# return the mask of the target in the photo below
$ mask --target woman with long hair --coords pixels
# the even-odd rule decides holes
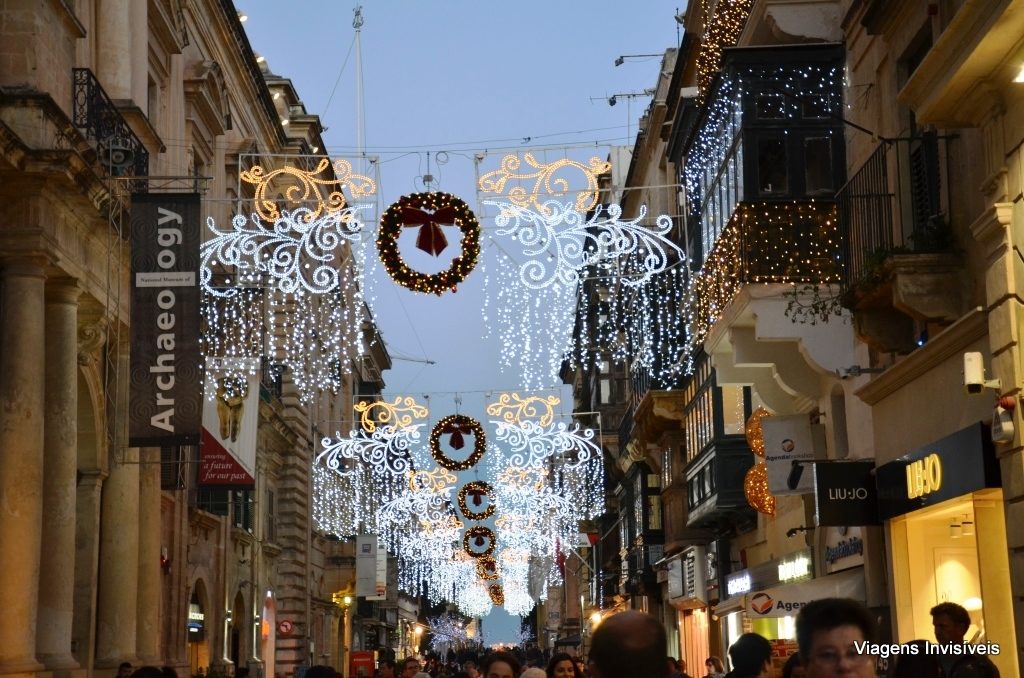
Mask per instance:
[[[710,656],[705,660],[706,674],[706,678],[722,678],[725,674],[725,668],[721,659],[716,656]]]
[[[554,653],[549,662],[547,668],[547,674],[548,678],[582,678],[582,675],[577,666],[573,657],[564,652]]]

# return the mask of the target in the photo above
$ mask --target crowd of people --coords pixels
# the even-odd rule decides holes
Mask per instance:
[[[631,610],[610,616],[593,632],[588,661],[562,652],[546,658],[538,652],[494,651],[482,657],[409,657],[399,662],[381,659],[375,677],[380,678],[691,678],[684,661],[668,656],[666,629],[654,616]],[[801,608],[796,620],[797,652],[787,659],[781,670],[781,678],[876,678],[876,658],[869,644],[877,642],[875,619],[862,603],[848,599],[830,598],[811,602]],[[960,651],[971,623],[967,610],[953,603],[941,603],[931,609],[936,645],[920,639],[904,645],[908,651],[897,654],[889,671],[888,678],[999,678],[999,671],[986,655]],[[777,678],[773,665],[773,647],[770,641],[757,633],[744,633],[727,650],[732,669],[727,674],[722,659],[712,655],[704,664],[706,678]],[[117,678],[176,678],[172,668],[143,667],[132,672],[130,665],[122,665]],[[339,678],[334,668],[316,665],[307,670],[304,678]],[[959,651],[933,652],[929,648],[945,646]],[[237,670],[235,678],[244,678],[242,669]]]

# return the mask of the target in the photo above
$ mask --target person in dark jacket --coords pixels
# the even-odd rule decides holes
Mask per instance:
[[[763,678],[771,675],[771,660],[772,648],[770,642],[762,636],[756,633],[745,633],[740,636],[728,651],[733,670],[726,674],[726,678]]]

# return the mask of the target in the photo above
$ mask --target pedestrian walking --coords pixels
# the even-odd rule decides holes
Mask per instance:
[[[727,674],[725,678],[763,678],[771,676],[771,661],[772,648],[768,640],[756,633],[745,633],[740,636],[728,651],[733,669]]]
[[[481,667],[483,678],[516,678],[519,674],[521,666],[518,660],[514,655],[504,652],[494,652],[486,657]]]
[[[970,616],[966,608],[950,601],[935,606],[930,610],[937,642],[943,646],[966,644],[965,636],[971,624]],[[998,670],[989,658],[982,654],[956,654],[951,652],[939,655],[939,662],[946,678],[998,678],[999,674]]]
[[[547,665],[547,674],[548,678],[582,678],[582,673],[577,666],[573,657],[566,653],[560,652],[553,655]]]
[[[592,637],[590,656],[590,674],[595,678],[666,678],[670,676],[667,651],[667,641],[665,629],[654,616],[634,610],[629,610],[611,616],[602,622],[595,631]]]
[[[827,598],[810,602],[801,608],[796,621],[796,628],[800,657],[805,667],[808,678],[829,678],[841,676],[845,678],[875,678],[875,657],[864,649],[864,643],[874,642],[875,624],[871,614],[863,604],[855,600],[842,598]]]

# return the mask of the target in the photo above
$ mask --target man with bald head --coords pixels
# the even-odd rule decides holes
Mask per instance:
[[[590,675],[594,678],[666,678],[670,675],[667,654],[667,639],[665,629],[655,617],[635,610],[629,610],[614,615],[604,620],[595,631],[592,637],[590,656]]]

